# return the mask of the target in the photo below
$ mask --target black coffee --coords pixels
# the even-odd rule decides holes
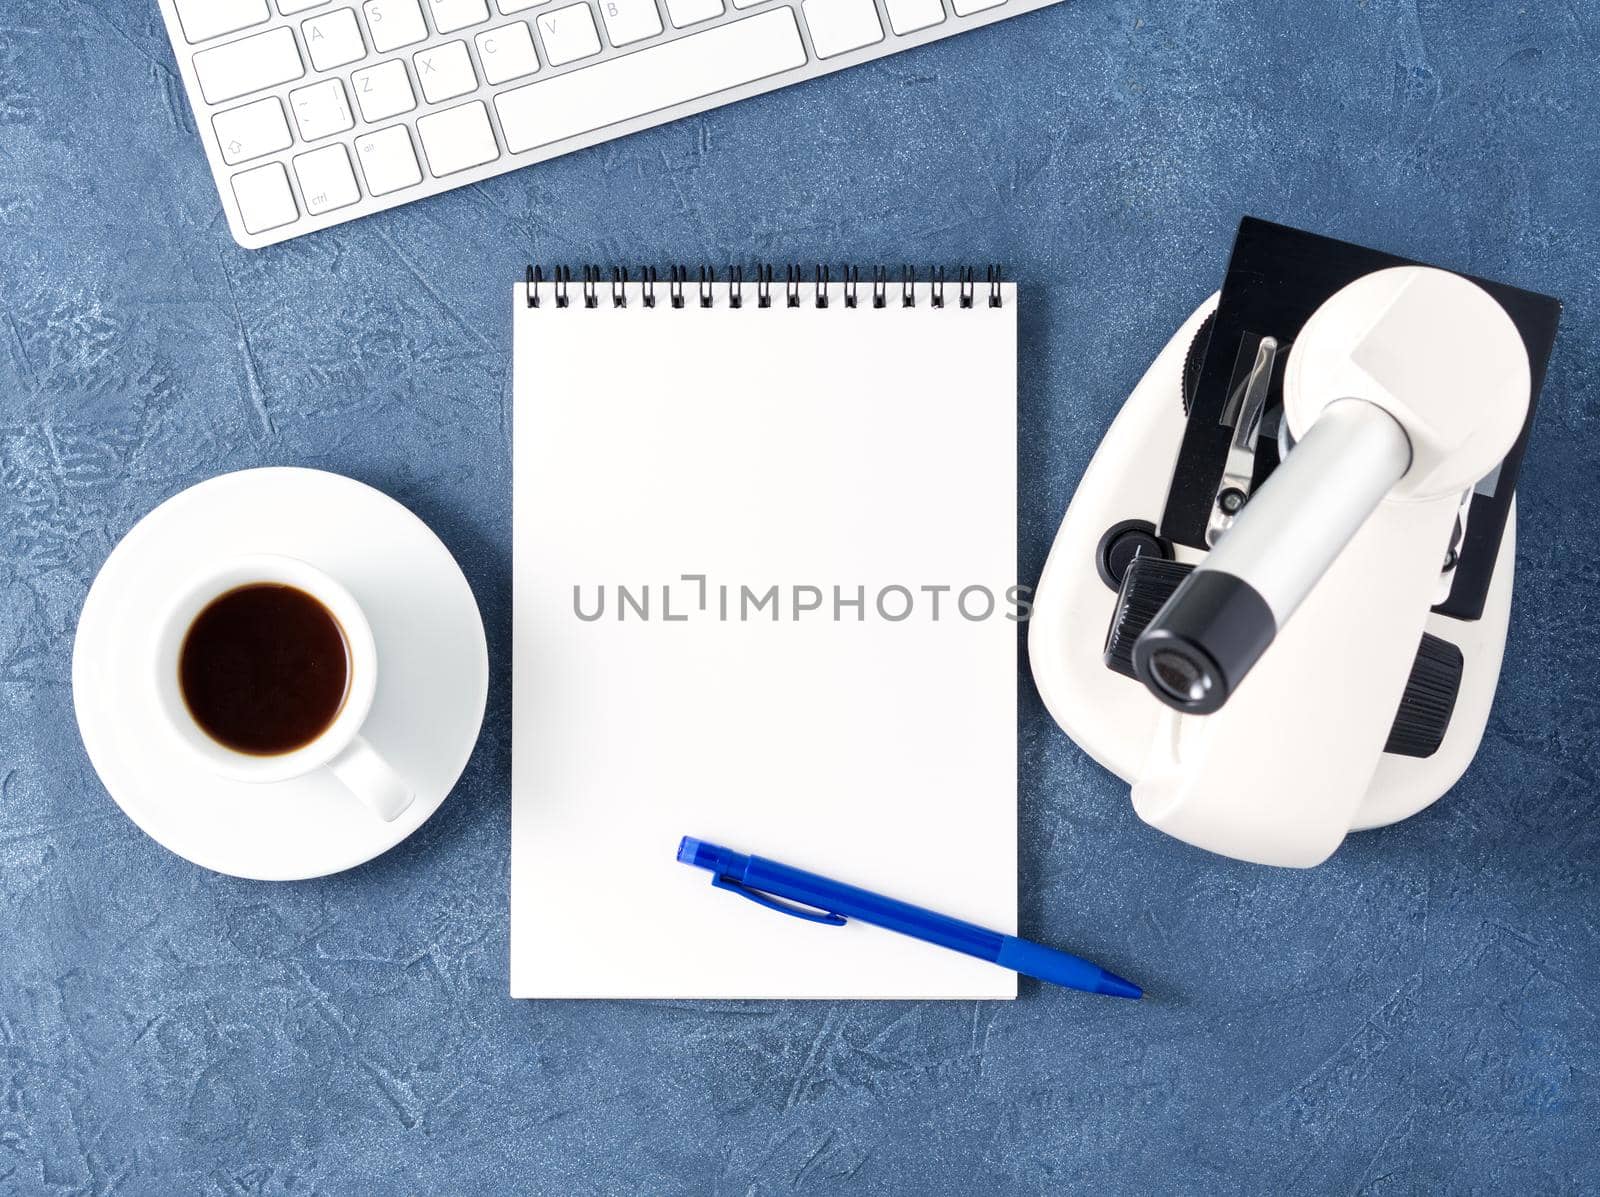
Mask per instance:
[[[345,702],[349,679],[348,648],[341,624],[319,600],[301,590],[282,584],[260,583],[242,586],[220,595],[202,610],[187,631],[180,655],[179,678],[184,700],[192,717],[214,740],[238,752],[262,756],[286,753],[308,744],[329,727]]]

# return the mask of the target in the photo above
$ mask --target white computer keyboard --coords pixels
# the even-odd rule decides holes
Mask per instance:
[[[480,180],[582,147],[1058,2],[1050,0],[586,0],[159,0],[232,232],[242,246],[257,248]]]

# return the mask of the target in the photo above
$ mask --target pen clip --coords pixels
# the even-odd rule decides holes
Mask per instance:
[[[782,913],[805,920],[832,926],[843,926],[847,922],[844,917],[825,911],[791,905],[758,890],[720,874],[713,874],[712,885],[743,896],[756,903]]]

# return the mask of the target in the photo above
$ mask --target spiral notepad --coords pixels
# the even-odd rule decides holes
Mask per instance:
[[[1015,996],[1013,973],[868,926],[829,927],[786,917],[720,889],[673,857],[680,836],[692,835],[852,882],[1010,933],[1016,921],[1016,578],[1016,290],[995,269],[921,272],[902,269],[531,270],[515,287],[514,659],[511,989],[513,996],[643,998],[994,998]]]

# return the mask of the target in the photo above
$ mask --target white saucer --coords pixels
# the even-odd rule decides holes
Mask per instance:
[[[73,690],[79,728],[90,759],[113,799],[136,824],[166,848],[208,869],[254,880],[301,880],[355,867],[400,843],[436,811],[463,771],[479,734],[486,703],[489,661],[481,618],[467,581],[444,544],[407,508],[364,484],[325,471],[267,467],[215,477],[176,495],[145,516],[112,551],[91,588],[79,620],[73,658]],[[393,823],[381,822],[324,769],[289,782],[257,785],[226,780],[189,761],[157,714],[148,673],[150,636],[172,581],[220,557],[257,552],[284,554],[304,560],[334,576],[353,593],[371,622],[379,661],[376,699],[362,733],[415,788],[416,800]]]

